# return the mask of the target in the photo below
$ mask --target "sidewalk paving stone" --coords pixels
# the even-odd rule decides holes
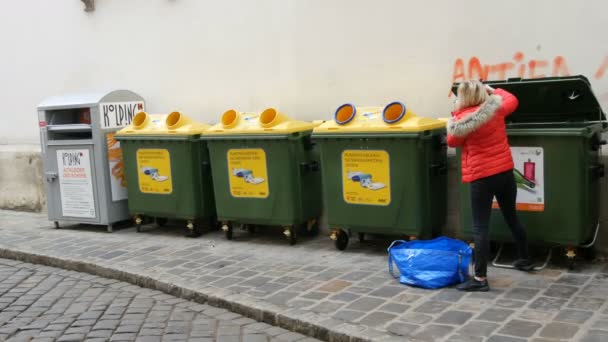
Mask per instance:
[[[153,341],[159,330],[172,329],[175,340],[181,335],[179,327],[167,324],[171,315],[161,315],[148,301],[133,302],[133,297],[118,294],[138,287],[128,283],[149,287],[152,301],[168,300],[167,306],[190,305],[191,300],[234,311],[254,319],[288,328],[272,338],[292,338],[291,333],[338,339],[342,336],[350,336],[355,340],[403,338],[423,340],[462,341],[466,340],[513,341],[556,338],[560,331],[574,339],[591,341],[605,336],[608,317],[608,268],[601,264],[579,264],[575,271],[553,265],[541,272],[527,273],[490,267],[489,278],[492,291],[485,293],[462,293],[452,288],[429,290],[407,287],[391,277],[386,270],[386,240],[371,238],[363,243],[353,240],[347,251],[337,251],[327,236],[302,237],[295,246],[288,246],[279,235],[261,230],[255,235],[235,233],[235,241],[226,241],[221,231],[208,232],[198,239],[184,239],[181,231],[170,224],[162,228],[148,226],[140,234],[130,227],[109,234],[101,227],[83,225],[54,229],[44,215],[0,210],[0,256],[92,273],[88,275],[66,270],[75,282],[66,288],[55,286],[62,278],[43,277],[44,287],[39,290],[49,296],[35,305],[40,309],[23,313],[32,305],[31,298],[16,299],[32,287],[25,283],[13,292],[8,284],[20,284],[32,274],[23,270],[9,276],[6,289],[0,286],[0,324],[21,315],[18,319],[32,319],[28,324],[34,332],[41,315],[70,314],[65,323],[54,317],[43,331],[48,332],[71,329],[73,338],[85,333],[98,334],[95,338],[103,338],[104,331],[119,329],[122,335],[146,332]],[[81,284],[88,281],[115,289],[113,294]],[[251,342],[261,338],[251,329],[246,327]],[[11,327],[0,327],[0,335],[13,334]],[[118,324],[126,318],[136,324]],[[125,298],[121,307],[115,300]],[[211,312],[217,315],[228,312]]]

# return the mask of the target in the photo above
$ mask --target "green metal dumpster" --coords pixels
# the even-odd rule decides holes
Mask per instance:
[[[515,165],[514,173],[518,184],[517,207],[521,219],[527,230],[529,242],[566,246],[567,257],[574,258],[577,247],[589,247],[594,244],[599,228],[599,180],[604,174],[604,166],[600,162],[600,147],[605,143],[600,136],[606,127],[605,115],[592,91],[590,82],[583,76],[530,79],[512,79],[505,81],[485,82],[494,87],[506,89],[519,99],[519,107],[506,119],[508,136]],[[460,216],[463,238],[472,238],[472,225],[469,184],[460,184],[461,200]],[[511,234],[503,219],[492,219],[490,229],[490,239],[499,242],[513,241]],[[499,208],[495,202],[495,212]]]
[[[210,155],[218,218],[222,223],[227,239],[233,239],[233,229],[238,226],[252,232],[259,226],[283,226],[283,233],[291,245],[295,244],[298,232],[313,233],[317,231],[322,208],[321,199],[320,173],[318,167],[318,156],[311,141],[310,136],[315,123],[296,121],[290,119],[273,108],[268,108],[261,113],[245,113],[229,110],[222,115],[221,122],[205,132],[201,139],[207,142]]]
[[[313,138],[320,148],[324,195],[327,219],[332,232],[331,237],[340,251],[346,248],[352,231],[359,233],[359,239],[364,240],[364,233],[396,235],[425,238],[433,236],[446,222],[446,168],[445,121],[415,116],[403,103],[394,102],[384,107],[357,108],[351,104],[344,104],[336,110],[333,121],[329,121],[314,129]]]
[[[145,217],[154,217],[158,225],[164,225],[168,219],[185,219],[189,237],[199,236],[204,226],[211,226],[215,224],[215,206],[208,152],[205,142],[200,140],[200,135],[210,126],[194,122],[180,112],[174,112],[168,115],[150,115],[142,111],[135,116],[132,125],[119,131],[116,136],[122,147],[127,181],[128,201],[129,211],[135,218],[138,232],[140,229]]]

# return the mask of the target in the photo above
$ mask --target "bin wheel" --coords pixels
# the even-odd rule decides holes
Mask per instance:
[[[358,238],[360,243],[363,243],[365,240],[365,233],[358,233]]]
[[[575,270],[576,266],[576,257],[573,257],[568,259],[568,269],[571,271]]]
[[[285,228],[284,234],[286,237],[289,244],[289,245],[293,245],[292,246],[296,244],[297,240],[296,230],[294,226],[290,226]]]
[[[227,224],[227,229],[225,231],[225,236],[227,240],[233,240],[233,229],[232,224]]]
[[[222,224],[222,222],[221,222],[216,219],[212,219],[211,224],[211,229],[214,230],[221,230]]]
[[[568,269],[570,270],[574,270],[575,268],[576,260],[578,256],[578,248],[574,247],[566,247],[565,252],[566,250],[565,256],[567,257],[568,265]]]
[[[59,223],[58,221],[54,221],[54,227],[55,229],[59,229],[61,228]]]
[[[163,227],[167,224],[168,220],[167,218],[157,217],[156,216],[155,221],[156,225],[159,227]]]
[[[239,223],[235,225],[234,230],[241,231],[246,231],[251,234],[254,234],[255,232],[255,225],[242,223]]]
[[[108,224],[107,227],[107,231],[108,233],[112,233],[113,231],[113,224]]]
[[[142,225],[144,222],[145,217],[141,217],[136,215],[133,219],[136,226],[136,230],[137,232],[141,232],[142,230]]]
[[[306,233],[310,236],[314,236],[318,235],[319,231],[319,220],[318,218],[316,219],[312,219],[307,222],[305,227],[306,229]]]
[[[337,236],[335,242],[335,246],[337,249],[342,251],[346,249],[348,245],[349,239],[348,235],[344,230],[340,230],[337,234]]]
[[[187,232],[186,237],[190,238],[194,238],[198,237],[202,235],[202,225],[200,220],[196,219],[197,220],[188,221],[187,226],[188,234]]]
[[[297,233],[302,235],[303,236],[307,236],[312,237],[317,235],[319,231],[319,227],[318,220],[316,219],[311,219],[305,223],[297,224],[296,227]]]

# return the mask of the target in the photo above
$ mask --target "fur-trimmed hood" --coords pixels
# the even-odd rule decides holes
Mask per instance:
[[[449,119],[447,127],[447,133],[456,137],[464,138],[488,122],[495,116],[497,111],[502,106],[502,97],[498,95],[491,95],[484,103],[480,105],[478,109],[459,118],[455,117]]]

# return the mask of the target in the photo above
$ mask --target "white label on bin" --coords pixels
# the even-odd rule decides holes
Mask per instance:
[[[57,150],[57,157],[62,213],[64,217],[71,217],[92,218],[96,218],[95,203],[93,192],[92,178],[89,151],[85,149],[79,150]]]
[[[515,166],[513,171],[517,187],[517,191],[516,206],[518,211],[544,211],[545,207],[544,186],[544,152],[542,147],[511,147],[511,150]],[[499,207],[495,198],[492,207],[497,208]]]
[[[100,103],[99,108],[101,129],[110,129],[126,127],[131,124],[135,115],[140,112],[145,110],[143,101],[133,101],[129,102],[105,103]]]

